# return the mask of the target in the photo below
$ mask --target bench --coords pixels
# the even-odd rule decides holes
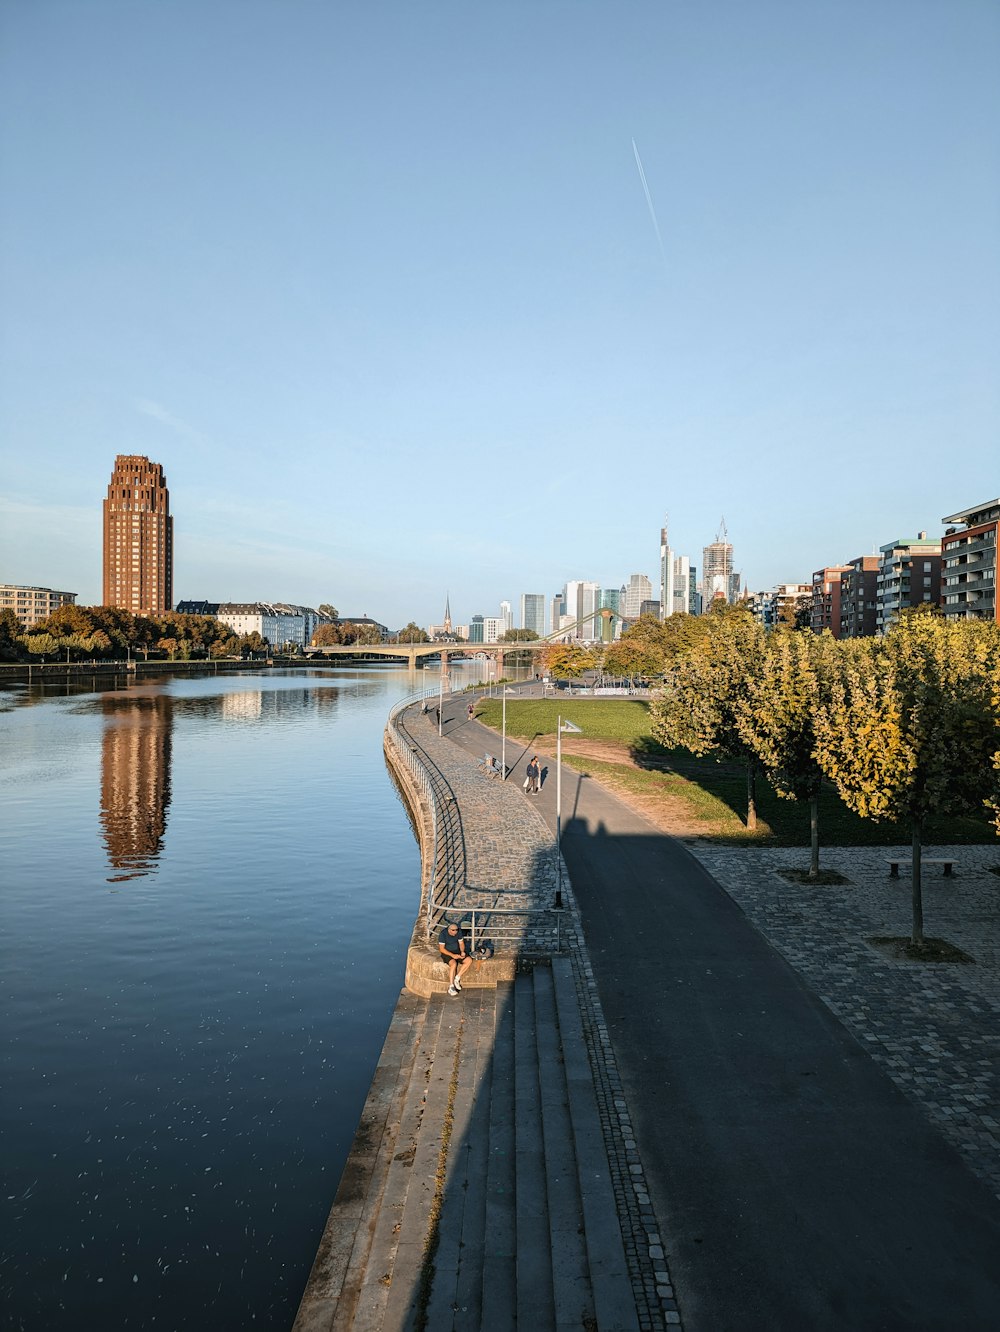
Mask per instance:
[[[477,763],[478,768],[491,778],[500,778],[504,775],[500,764],[493,755],[486,753],[481,760]]]
[[[921,857],[921,866],[934,865],[943,865],[943,877],[952,877],[952,870],[956,862],[954,859]],[[886,860],[890,867],[890,877],[899,878],[899,868],[901,864],[911,864],[910,856]]]

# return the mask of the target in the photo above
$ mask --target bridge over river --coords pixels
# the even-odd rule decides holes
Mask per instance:
[[[391,643],[342,645],[309,648],[310,655],[382,657],[406,661],[411,669],[416,667],[417,662],[429,658],[441,658],[443,673],[447,675],[449,661],[457,659],[474,659],[479,656],[495,659],[498,678],[502,671],[505,655],[526,652],[536,654],[552,645],[546,640],[498,644]]]

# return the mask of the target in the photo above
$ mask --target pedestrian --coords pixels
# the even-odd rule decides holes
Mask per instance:
[[[539,782],[540,772],[537,754],[531,758],[527,767],[527,775],[530,783],[528,789],[530,794],[538,794],[539,790]]]
[[[467,714],[469,722],[473,719],[474,711],[474,704],[470,702],[467,707]]]
[[[461,934],[459,925],[451,922],[439,934],[439,951],[444,962],[449,966],[449,981],[448,996],[455,997],[462,989],[461,978],[472,964],[472,957],[468,954],[465,937]]]

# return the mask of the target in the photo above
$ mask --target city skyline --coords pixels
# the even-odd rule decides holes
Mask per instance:
[[[996,454],[1000,411],[1000,254],[997,249],[1000,13],[995,6],[843,3],[676,6],[385,6],[381,11],[260,0],[249,6],[54,6],[6,6],[0,45],[1,190],[0,577],[12,584],[74,589],[82,605],[101,601],[100,501],[115,454],[155,457],[169,477],[176,528],[174,599],[325,601],[393,623],[437,621],[446,587],[462,621],[532,587],[550,595],[569,580],[645,573],[659,589],[657,533],[670,510],[670,546],[697,565],[724,512],[743,578],[751,590],[799,580],[921,530],[938,535],[941,515],[997,493],[981,462]]]

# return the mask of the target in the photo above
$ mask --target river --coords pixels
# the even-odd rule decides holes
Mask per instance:
[[[419,855],[407,816],[385,768],[380,737],[391,703],[438,676],[372,667],[66,685],[0,688],[0,843],[3,1015],[0,1056],[4,1094],[0,1113],[5,1181],[0,1290],[4,1327],[32,1332],[83,1327],[286,1332],[292,1322],[402,982],[406,946],[419,904]]]

